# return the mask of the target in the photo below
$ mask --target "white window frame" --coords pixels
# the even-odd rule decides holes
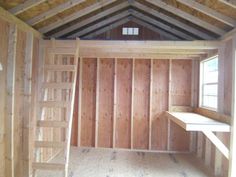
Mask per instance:
[[[200,64],[200,74],[199,95],[199,107],[200,107],[210,110],[216,111],[218,110],[218,106],[219,90],[219,56],[217,55],[215,55],[211,57],[201,61]],[[214,59],[217,58],[218,60],[218,75],[217,82],[214,82],[205,84],[203,83],[203,79],[204,75],[203,76],[204,69],[203,64],[204,66],[204,63],[210,60]],[[217,99],[216,99],[217,101],[216,108],[205,106],[203,104],[203,87],[204,89],[203,85],[215,85],[216,84],[217,86]]]
[[[139,28],[137,27],[123,27],[122,30],[122,35],[127,36],[138,36],[139,34]]]

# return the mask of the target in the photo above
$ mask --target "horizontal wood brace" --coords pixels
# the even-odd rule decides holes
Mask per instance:
[[[43,88],[47,88],[62,89],[72,89],[73,83],[43,83]]]
[[[76,70],[76,66],[74,65],[45,65],[44,68],[46,70],[61,71],[75,71]]]
[[[34,162],[32,163],[32,167],[33,169],[48,170],[65,170],[65,164],[53,163],[46,163],[38,162]]]
[[[68,126],[68,122],[62,121],[52,121],[40,120],[38,121],[37,122],[37,126],[40,127],[47,127],[62,128],[67,128]]]
[[[65,142],[61,142],[49,141],[35,141],[35,147],[38,148],[61,148],[65,147],[66,143]]]
[[[43,107],[68,107],[70,104],[70,102],[56,101],[42,101],[41,103],[40,101],[40,106]]]

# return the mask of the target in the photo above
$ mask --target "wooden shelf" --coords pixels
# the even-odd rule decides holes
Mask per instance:
[[[223,132],[230,132],[230,125],[217,121],[201,115],[195,113],[183,112],[166,112],[168,116],[168,118],[183,128],[187,131],[204,131]]]
[[[203,133],[218,149],[228,160],[229,158],[229,150],[213,132],[230,132],[230,125],[212,119],[195,113],[183,112],[166,112],[167,117],[178,125],[185,129],[187,131],[199,131]]]

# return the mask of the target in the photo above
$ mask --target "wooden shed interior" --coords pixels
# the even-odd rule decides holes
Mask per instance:
[[[173,177],[236,177],[236,102],[236,0],[231,0],[0,0],[0,169],[0,177],[125,177],[154,177],[158,176]]]

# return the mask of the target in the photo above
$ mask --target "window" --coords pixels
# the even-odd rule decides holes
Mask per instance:
[[[122,35],[139,35],[139,28],[124,27],[123,27],[122,30]]]
[[[205,60],[201,62],[201,90],[200,88],[201,96],[200,104],[203,108],[204,107],[216,110],[218,105],[218,56],[215,56],[215,57]]]

